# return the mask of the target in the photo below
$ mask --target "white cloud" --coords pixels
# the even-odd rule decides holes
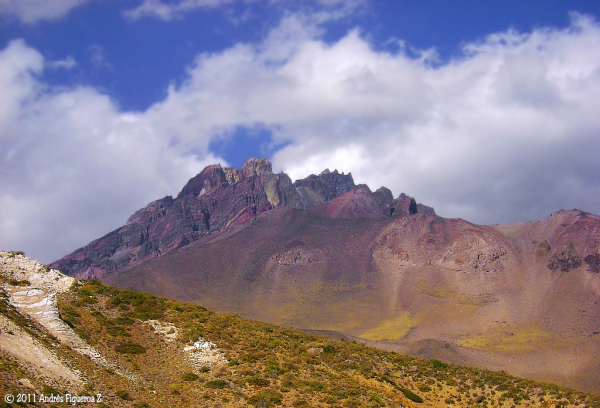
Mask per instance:
[[[166,194],[176,194],[188,178],[210,163],[221,161],[208,151],[210,140],[237,126],[261,126],[273,129],[274,142],[289,142],[273,156],[274,167],[297,178],[329,168],[352,173],[358,183],[368,183],[373,190],[384,184],[397,195],[403,191],[436,208],[438,214],[491,223],[542,218],[564,206],[600,213],[600,121],[600,53],[594,52],[600,42],[600,26],[589,18],[575,16],[568,30],[539,29],[529,33],[501,32],[466,46],[462,58],[432,65],[432,51],[417,59],[404,52],[391,53],[374,50],[358,29],[350,32],[335,44],[324,43],[318,17],[289,13],[260,44],[240,44],[216,54],[201,54],[187,71],[187,81],[169,88],[166,98],[140,113],[121,112],[110,98],[86,86],[65,90],[50,89],[37,77],[48,63],[24,42],[14,42],[0,53],[0,209],[0,248],[34,250],[42,260],[51,261],[122,224],[133,211]]]
[[[71,69],[78,65],[76,61],[73,57],[69,56],[68,57],[62,60],[51,61],[47,63],[47,66],[51,68],[58,69]]]
[[[457,216],[484,223],[502,222],[541,218],[558,209],[576,207],[600,213],[600,162],[589,152],[600,151],[600,127],[596,112],[600,111],[600,53],[590,52],[600,44],[600,29],[595,21],[575,14],[568,30],[541,29],[528,33],[497,33],[465,47],[463,57],[448,62],[432,64],[436,50],[429,50],[416,59],[403,52],[391,53],[375,51],[356,29],[334,44],[321,42],[318,22],[306,15],[288,15],[260,45],[239,45],[220,53],[200,56],[189,72],[189,80],[180,87],[171,89],[168,97],[161,105],[161,113],[174,112],[192,127],[204,128],[262,124],[272,128],[277,141],[292,142],[273,156],[274,167],[300,178],[327,167],[352,172],[358,182],[365,182],[375,188],[385,184],[397,194],[404,191],[433,206],[444,216]]]
[[[233,0],[180,0],[176,2],[165,3],[161,0],[143,0],[141,5],[134,9],[125,11],[124,15],[129,18],[135,20],[146,17],[155,17],[167,21],[180,18],[187,12],[198,9],[207,8],[213,8],[232,3]]]
[[[167,194],[177,194],[186,181],[205,166],[222,160],[207,153],[208,136],[177,144],[170,137],[155,130],[145,115],[121,112],[113,101],[91,88],[83,87],[56,90],[43,86],[36,77],[44,67],[44,57],[21,41],[13,41],[0,54],[0,108],[0,205],[0,248],[23,249],[43,261],[50,262],[123,224],[134,211]]]
[[[215,8],[237,4],[251,5],[255,3],[266,2],[266,0],[178,0],[174,1],[156,0],[143,0],[138,7],[123,12],[124,16],[132,20],[136,20],[147,17],[152,17],[167,21],[179,19],[189,12],[200,9]],[[298,2],[294,0],[269,0],[269,6],[281,5],[283,10],[295,8],[307,10],[317,6],[322,10],[312,12],[312,18],[320,22],[343,19],[354,13],[359,9],[367,4],[367,0],[317,0]],[[242,21],[249,19],[252,14],[247,10],[239,17],[235,17],[230,10],[226,10],[225,15],[228,20],[235,25]]]
[[[91,0],[0,0],[0,16],[2,14],[16,17],[24,23],[29,24],[33,24],[43,20],[55,20],[64,16],[69,13],[72,9],[85,3]]]

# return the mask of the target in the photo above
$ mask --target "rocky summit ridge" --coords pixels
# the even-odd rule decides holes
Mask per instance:
[[[251,158],[243,164],[241,170],[223,167],[219,164],[209,165],[186,184],[176,198],[168,196],[150,203],[133,214],[123,226],[115,230],[51,264],[55,268],[80,278],[102,277],[111,271],[129,268],[149,259],[174,251],[211,234],[243,224],[265,212],[281,207],[314,212],[334,218],[351,218],[362,217],[373,218],[390,217],[419,212],[435,214],[432,208],[416,203],[415,199],[403,193],[395,200],[390,190],[384,187],[373,192],[365,185],[355,185],[352,175],[326,169],[318,175],[312,175],[294,182],[286,173],[273,173],[271,163],[265,158]]]

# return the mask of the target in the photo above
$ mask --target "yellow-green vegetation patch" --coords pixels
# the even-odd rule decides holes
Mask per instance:
[[[402,312],[399,316],[394,319],[389,319],[385,320],[378,326],[362,333],[360,337],[370,340],[398,340],[405,336],[411,328],[417,324],[417,319],[410,317],[409,312]]]
[[[458,294],[456,297],[456,302],[460,305],[464,305],[483,306],[490,303],[490,299],[484,295],[478,294]]]
[[[513,331],[509,330],[498,332],[485,333],[461,339],[458,342],[459,345],[470,348],[503,352],[521,352],[534,350],[539,348],[539,342],[550,342],[554,337],[549,333],[531,326],[517,329]]]
[[[437,288],[427,288],[429,289],[424,289],[423,288],[422,293],[428,296],[436,298],[441,299],[452,297],[456,294],[455,292],[447,289]]]
[[[349,291],[341,293],[330,293],[325,289],[316,285],[308,285],[302,288],[299,287],[287,292],[286,297],[282,296],[280,300],[269,315],[271,321],[291,326],[297,326],[313,330],[328,330],[356,334],[360,334],[375,319],[379,316],[379,312],[372,305],[380,300],[380,295],[372,291],[367,291],[360,285],[351,286]],[[257,297],[257,304],[263,304]]]
[[[451,298],[455,301],[457,305],[470,306],[483,306],[490,303],[490,298],[485,295],[481,294],[469,294],[457,293],[454,291],[447,289],[441,288],[435,287],[437,288],[427,288],[423,289],[421,293],[434,298],[440,299],[444,299]]]

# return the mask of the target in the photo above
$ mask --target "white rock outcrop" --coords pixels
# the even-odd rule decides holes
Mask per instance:
[[[227,361],[222,352],[217,348],[215,344],[201,338],[191,345],[184,347],[183,351],[186,355],[188,361],[195,371],[199,371],[204,367],[210,368],[216,366],[227,364]]]
[[[10,252],[0,251],[0,274],[9,281],[13,280],[19,282],[16,286],[8,283],[3,283],[2,288],[8,296],[8,301],[21,313],[28,316],[42,326],[62,343],[70,347],[81,354],[86,355],[98,363],[114,371],[131,379],[135,378],[124,372],[104,358],[101,354],[82,339],[60,318],[56,295],[68,291],[77,280],[36,261],[28,258],[23,255]]]

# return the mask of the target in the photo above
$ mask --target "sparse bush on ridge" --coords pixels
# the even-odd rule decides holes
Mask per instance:
[[[206,382],[204,385],[208,388],[216,389],[223,388],[227,387],[228,383],[226,381],[222,380],[213,380]]]
[[[8,258],[12,258],[18,255],[26,256],[24,255],[26,254],[22,251],[8,251]]]
[[[120,398],[127,401],[131,401],[132,399],[130,395],[127,391],[123,390],[120,390],[116,392],[115,395]]]
[[[199,377],[195,374],[191,373],[186,373],[180,378],[184,381],[191,382],[189,381],[194,381],[198,380]]]
[[[279,405],[282,401],[283,395],[275,390],[271,389],[266,389],[253,396],[248,399],[248,404],[253,405],[257,407],[264,408],[270,407],[274,405]]]
[[[434,369],[441,369],[446,368],[450,365],[437,359],[432,359],[430,361]]]
[[[14,286],[30,286],[31,284],[29,280],[23,280],[9,279],[8,282],[9,285]]]
[[[335,353],[336,350],[334,346],[330,345],[326,345],[323,349],[323,352],[326,353],[331,354]]]
[[[146,348],[139,344],[131,342],[127,342],[125,343],[121,343],[116,346],[115,345],[115,350],[117,353],[126,354],[142,354],[146,353]]]

